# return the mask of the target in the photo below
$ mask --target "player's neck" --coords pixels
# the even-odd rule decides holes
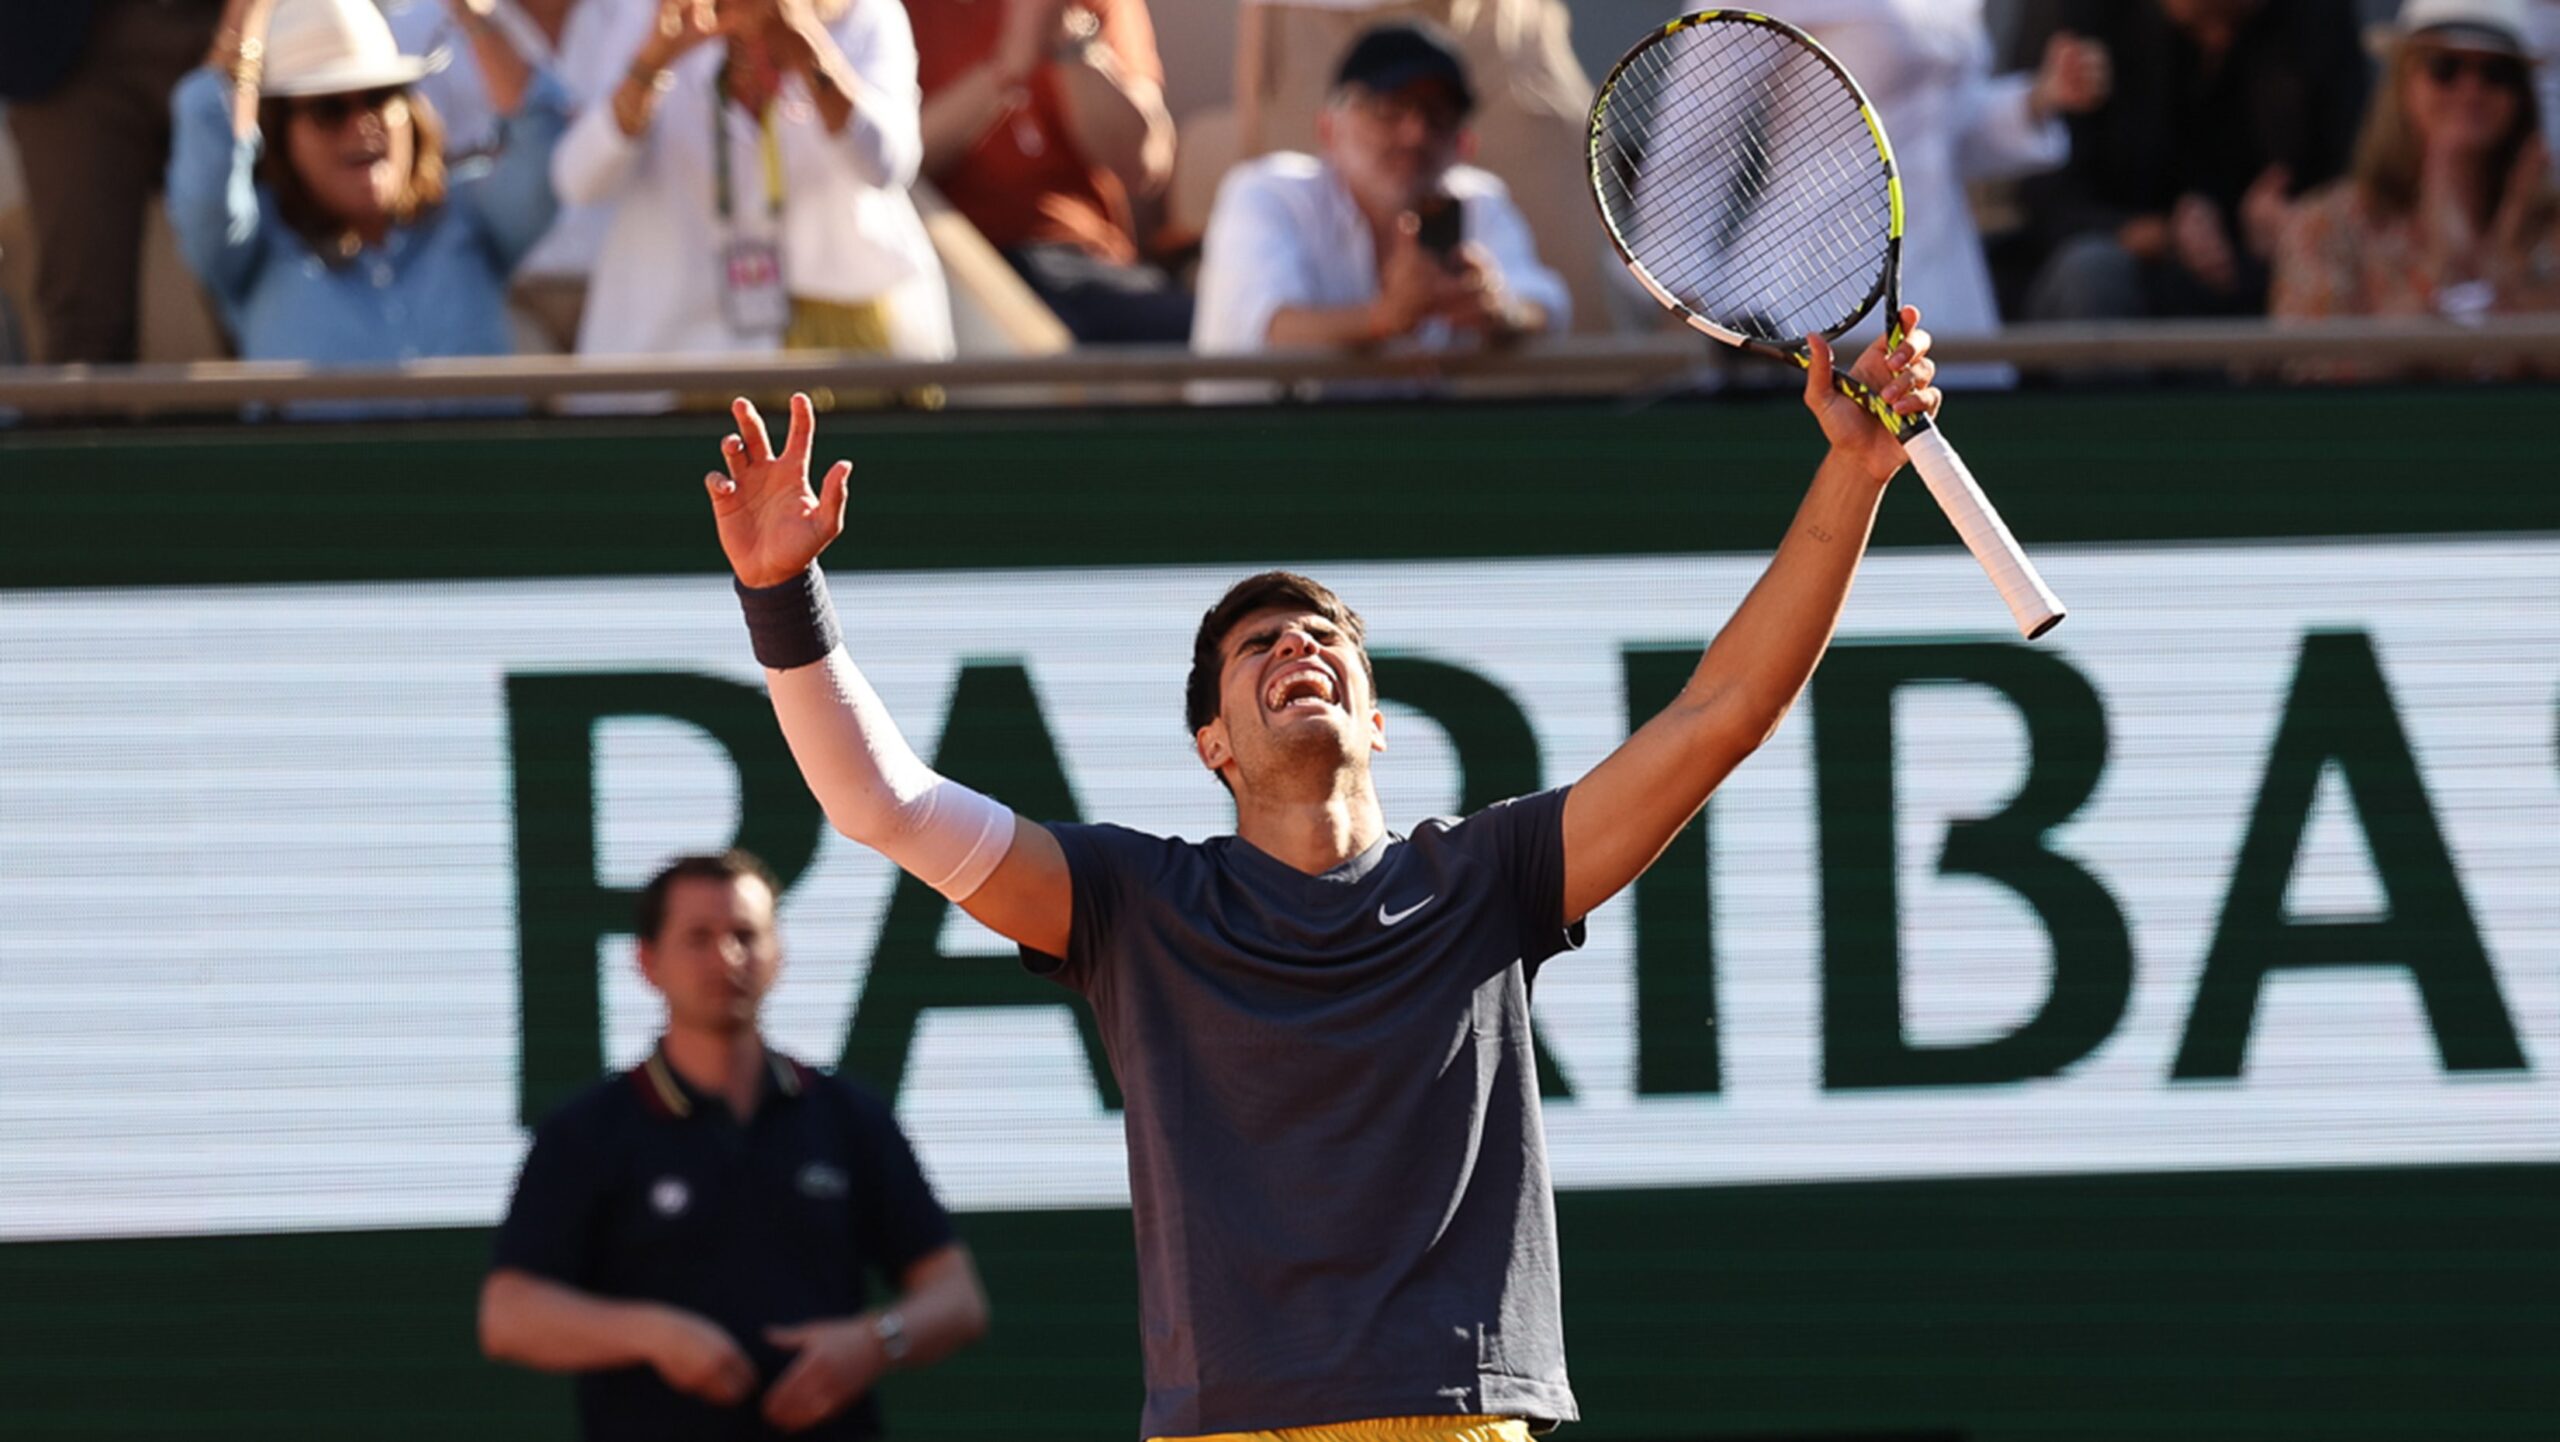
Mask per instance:
[[[1320,875],[1365,852],[1385,831],[1383,813],[1373,793],[1364,786],[1313,800],[1251,800],[1239,797],[1237,836],[1262,852],[1307,875]]]
[[[661,1047],[669,1065],[693,1088],[722,1098],[741,1122],[751,1116],[762,1092],[766,1054],[759,1033],[751,1027],[729,1033],[671,1026],[662,1037]]]

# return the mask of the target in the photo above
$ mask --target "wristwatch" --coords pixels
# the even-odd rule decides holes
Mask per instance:
[[[901,1314],[895,1309],[886,1309],[875,1315],[873,1327],[885,1360],[893,1365],[903,1362],[910,1350],[911,1346]]]

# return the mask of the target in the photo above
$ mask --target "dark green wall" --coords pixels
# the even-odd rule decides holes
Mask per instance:
[[[821,421],[819,456],[855,460],[853,518],[830,566],[881,570],[1334,559],[1758,551],[1773,545],[1822,449],[1810,419],[1790,396],[1711,405],[1334,409],[1236,413],[1150,412],[832,416]],[[0,433],[0,586],[33,586],[670,573],[719,568],[699,478],[717,463],[718,417],[627,422]],[[2547,434],[2560,390],[2486,388],[2424,391],[1965,396],[1947,427],[2025,543],[2560,529],[2560,492],[2550,485]],[[1908,479],[1888,498],[1881,543],[1945,545],[1951,534],[1920,486]]]
[[[2560,1409],[2560,1167],[2047,1179],[1566,1194],[1559,1201],[1573,1374],[1589,1419],[1570,1434],[1596,1440],[1958,1434],[1986,1441],[2243,1438],[2549,1439]],[[567,1436],[567,1384],[480,1363],[471,1342],[473,1295],[487,1240],[477,1230],[0,1246],[0,1434],[9,1437],[503,1439]],[[897,1379],[888,1395],[894,1431],[908,1439],[1128,1439],[1138,1407],[1134,1278],[1126,1212],[1043,1212],[964,1217],[997,1309],[994,1336],[938,1371]]]

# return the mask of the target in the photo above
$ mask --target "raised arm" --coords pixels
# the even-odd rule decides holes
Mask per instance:
[[[1566,918],[1580,920],[1650,866],[1727,775],[1777,729],[1829,643],[1866,545],[1885,484],[1905,460],[1900,445],[1875,419],[1831,387],[1831,351],[1817,336],[1804,399],[1832,443],[1793,522],[1766,571],[1707,650],[1679,697],[1572,787],[1563,814]],[[1939,398],[1916,309],[1905,308],[1906,342],[1889,356],[1882,337],[1859,358],[1853,373],[1877,388],[1901,415],[1935,411]]]
[[[1082,155],[1112,172],[1134,197],[1158,194],[1172,177],[1176,131],[1162,94],[1162,72],[1151,20],[1142,4],[1111,5],[1102,17],[1080,6],[1068,17],[1071,27],[1064,52],[1054,52],[1064,118],[1071,138]]]
[[[237,324],[233,311],[256,279],[266,243],[254,170],[263,142],[257,127],[265,39],[273,0],[229,0],[203,67],[182,78],[171,94],[171,143],[164,181],[168,215],[183,258],[200,283],[224,305],[226,323]]]
[[[922,163],[916,50],[906,9],[892,0],[853,0],[833,23],[820,20],[814,0],[758,0],[771,8],[766,35],[774,55],[787,72],[800,76],[817,117],[838,152],[865,185],[894,191],[912,185]]]
[[[231,80],[229,113],[234,138],[245,140],[256,137],[266,41],[276,0],[226,0],[206,64]]]
[[[732,408],[738,429],[721,443],[726,472],[705,477],[723,548],[732,566],[779,721],[804,778],[839,832],[878,851],[947,896],[1000,935],[1051,955],[1065,955],[1072,895],[1063,853],[1047,829],[934,772],[914,753],[843,646],[816,559],[843,530],[851,465],[838,460],[813,494],[808,479],[815,413],[806,395],[794,395],[787,444],[776,455],[755,406],[742,398]]]
[[[493,110],[502,117],[516,116],[535,77],[535,68],[518,50],[496,19],[496,0],[446,0],[464,34]]]
[[[571,98],[561,82],[547,72],[530,72],[501,120],[503,141],[491,164],[455,182],[450,190],[457,205],[471,215],[502,275],[510,273],[550,230],[561,206],[550,176],[558,148],[571,123]]]
[[[567,204],[594,204],[613,199],[639,172],[643,150],[655,122],[661,99],[674,82],[672,68],[677,60],[702,45],[725,38],[732,22],[724,21],[709,0],[659,0],[653,21],[641,32],[620,82],[597,103],[585,103],[553,155],[552,180],[559,198]]]

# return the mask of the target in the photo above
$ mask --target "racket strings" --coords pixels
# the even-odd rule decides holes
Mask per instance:
[[[1873,300],[1889,260],[1891,196],[1885,168],[1855,92],[1815,55],[1782,33],[1757,24],[1712,22],[1681,29],[1637,53],[1612,80],[1593,135],[1594,192],[1622,246],[1664,290],[1707,321],[1773,345],[1793,345],[1809,332],[1835,333],[1853,323]]]
[[[1666,278],[1696,300],[1698,308],[1735,328],[1782,344],[1843,321],[1869,289],[1857,263],[1856,241],[1841,224],[1823,224],[1826,208],[1836,216],[1835,198],[1853,178],[1835,154],[1796,143],[1825,118],[1817,107],[1828,105],[1833,131],[1849,123],[1865,131],[1853,101],[1818,63],[1785,67],[1788,48],[1762,32],[1751,33],[1759,53],[1744,60],[1765,73],[1763,88],[1690,84],[1656,112],[1663,131],[1724,137],[1723,153],[1691,153],[1682,173],[1659,172],[1641,195],[1663,234],[1679,237]]]
[[[1650,87],[1660,103],[1629,110],[1640,125],[1640,154],[1658,154],[1661,133],[1721,138],[1724,148],[1689,146],[1679,170],[1657,167],[1648,179],[1621,185],[1621,198],[1637,200],[1647,233],[1676,237],[1666,278],[1725,318],[1760,322],[1747,328],[1783,342],[1835,322],[1865,298],[1865,284],[1839,284],[1843,269],[1857,264],[1856,239],[1844,226],[1819,224],[1816,208],[1861,178],[1831,150],[1804,147],[1802,137],[1854,128],[1853,142],[1866,136],[1856,102],[1825,67],[1770,31],[1725,26],[1715,47],[1697,43],[1641,58],[1634,85]]]

